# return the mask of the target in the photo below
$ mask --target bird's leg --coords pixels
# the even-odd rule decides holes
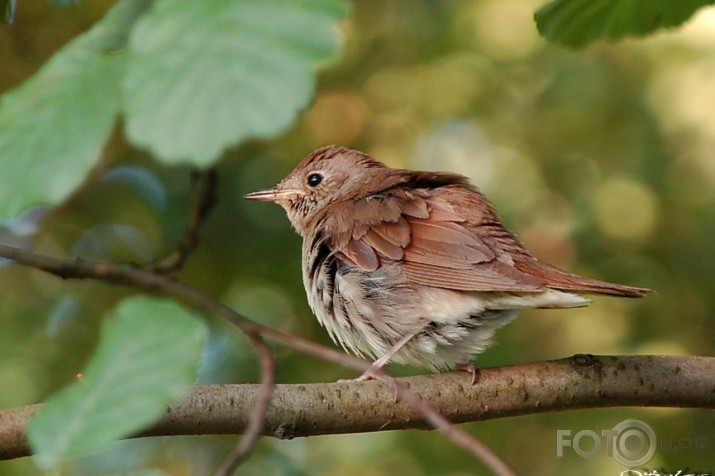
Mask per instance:
[[[454,366],[456,371],[463,371],[471,373],[471,385],[475,385],[477,380],[478,370],[476,366],[471,362],[467,362],[465,363],[458,363]]]
[[[406,335],[401,338],[380,357],[372,363],[370,367],[354,380],[357,381],[364,381],[376,379],[375,370],[380,369],[405,345],[424,328],[420,328],[412,333]]]
[[[380,379],[380,376],[375,374],[375,370],[380,369],[405,345],[423,329],[423,327],[412,333],[406,335],[399,339],[393,346],[388,349],[386,353],[372,363],[369,368],[364,371],[359,377],[347,381],[365,381],[375,379]],[[393,379],[386,382],[392,387],[394,392],[394,403],[398,403],[398,390],[396,382]]]

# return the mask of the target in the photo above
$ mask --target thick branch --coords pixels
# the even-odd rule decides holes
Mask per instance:
[[[470,376],[462,372],[396,379],[430,403],[441,413],[454,422],[468,422],[510,416],[573,409],[621,406],[715,408],[715,358],[684,356],[603,356],[578,355],[565,359],[480,370],[477,384],[469,385]],[[404,401],[394,403],[394,389],[378,381],[278,385],[267,412],[263,434],[279,438],[430,427],[419,410]],[[160,421],[138,436],[228,434],[242,434],[261,390],[259,384],[197,386],[183,399],[171,407]],[[23,432],[37,405],[0,411],[0,459],[15,458],[29,454]]]

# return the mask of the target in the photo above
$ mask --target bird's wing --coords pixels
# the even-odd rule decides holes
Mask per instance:
[[[545,290],[543,280],[518,270],[508,253],[499,250],[494,244],[498,237],[490,237],[490,230],[511,236],[501,225],[482,229],[462,215],[472,207],[458,207],[431,191],[398,191],[370,196],[355,203],[348,214],[344,208],[341,217],[342,223],[351,223],[332,235],[332,247],[338,258],[347,263],[369,271],[377,270],[381,266],[399,264],[412,282],[440,288],[469,291],[492,291],[537,292]],[[470,194],[476,192],[461,190]]]

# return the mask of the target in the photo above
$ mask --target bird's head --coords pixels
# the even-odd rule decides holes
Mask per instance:
[[[301,236],[305,236],[308,226],[332,204],[349,200],[358,200],[374,192],[383,185],[379,178],[388,167],[359,151],[337,146],[327,146],[316,150],[309,155],[291,172],[273,188],[247,194],[244,198],[261,201],[275,202],[285,209],[292,226]]]

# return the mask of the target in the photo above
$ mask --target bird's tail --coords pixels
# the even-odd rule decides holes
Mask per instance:
[[[524,273],[532,275],[545,282],[548,287],[556,290],[577,293],[603,295],[622,297],[635,298],[642,297],[654,292],[651,289],[617,284],[585,277],[563,271],[553,266],[537,261],[537,263],[530,263],[532,266],[517,267]]]

